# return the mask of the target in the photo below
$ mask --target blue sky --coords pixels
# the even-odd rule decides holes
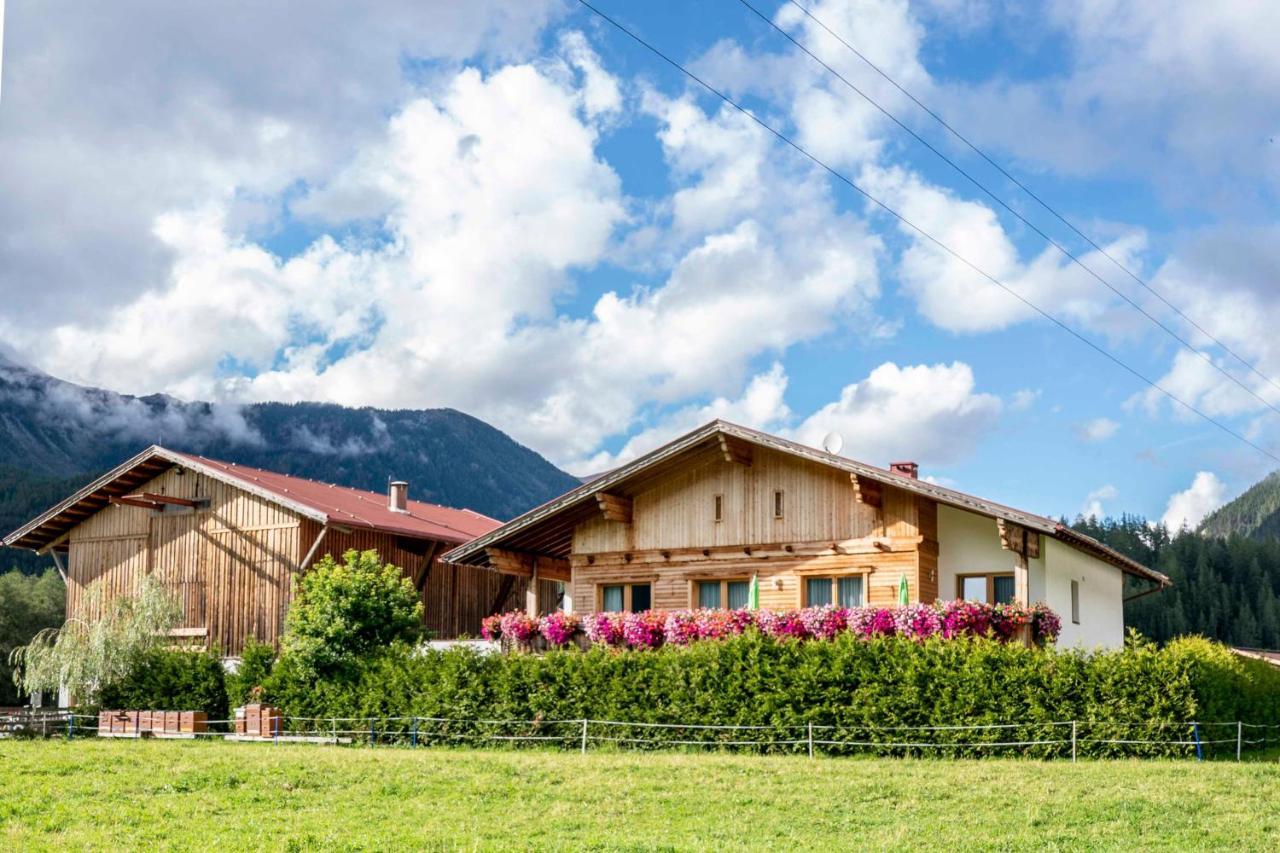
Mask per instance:
[[[0,121],[1,293],[0,340],[15,355],[63,378],[124,391],[227,401],[319,399],[386,407],[452,406],[484,418],[578,474],[610,466],[717,415],[815,443],[830,430],[843,434],[846,454],[876,464],[916,458],[923,474],[968,491],[1056,516],[1089,509],[1192,522],[1275,467],[1274,460],[1153,396],[1144,384],[939,253],[575,2],[390,4],[375,20],[337,3],[318,3],[305,22],[245,2],[225,14],[124,3],[113,15],[80,14],[74,3],[9,4]],[[1276,199],[1280,175],[1280,16],[1260,6],[1056,1],[1034,10],[996,0],[813,0],[806,5],[1232,350],[1279,379]],[[598,5],[1014,289],[1178,395],[1277,455],[1276,414],[1204,363],[1205,355],[1274,406],[1280,389],[1244,369],[1102,258],[786,3],[750,2],[1197,348],[1190,354],[872,109],[736,0],[634,2],[599,0]]]

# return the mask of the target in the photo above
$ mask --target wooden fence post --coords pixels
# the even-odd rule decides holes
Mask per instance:
[[[588,735],[588,720],[584,718],[582,721],[581,744],[581,753],[585,755],[587,751]]]
[[[1075,763],[1077,759],[1077,722],[1073,720],[1071,724],[1071,757],[1072,763]]]
[[[813,724],[810,720],[807,727],[808,737],[808,755],[810,759],[814,758]]]

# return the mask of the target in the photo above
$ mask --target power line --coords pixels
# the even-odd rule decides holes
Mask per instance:
[[[1152,323],[1274,413],[1280,414],[1280,409],[1214,361],[1212,357],[1199,349],[1087,265],[1080,258],[1041,229],[961,166],[911,128],[896,116],[754,6],[749,0],[739,0],[739,2],[854,92],[860,96],[923,146],[934,154],[1071,261],[1145,317]],[[1225,347],[1205,331],[1206,336]],[[805,7],[788,0],[803,11]],[[1090,241],[1102,254],[1106,252]]]
[[[717,89],[630,29],[585,0],[576,0],[579,4],[621,32],[740,113],[814,164],[919,235],[1093,350],[1182,407],[1276,462],[1280,464],[1280,457],[1167,390],[1138,370],[1017,292],[911,221],[899,212],[864,189],[853,180],[818,158],[790,137],[763,120],[723,92]]]
[[[1072,232],[1204,336],[1258,377],[1280,390],[1280,384],[1237,353],[1174,304],[1161,293],[1096,242],[1031,189],[914,95],[838,33],[834,31],[797,0],[786,0],[827,33],[838,41],[869,67],[936,121],[953,136],[995,169]]]

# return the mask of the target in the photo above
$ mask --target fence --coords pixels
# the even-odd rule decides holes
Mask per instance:
[[[0,738],[9,738],[17,736],[48,736],[62,732],[67,728],[69,718],[74,715],[65,709],[23,708],[2,708],[0,712]]]
[[[1076,760],[1081,757],[1176,756],[1241,760],[1245,752],[1280,745],[1280,725],[1241,722],[1051,721],[929,726],[819,725],[719,725],[618,721],[587,719],[524,720],[448,717],[401,716],[368,718],[284,717],[269,736],[249,739],[272,742],[305,741],[410,747],[495,745],[557,747],[586,753],[593,746],[618,749],[715,748],[750,752],[819,755],[931,755],[956,758],[995,755]],[[62,735],[69,738],[97,734],[97,716],[61,712]],[[233,720],[209,721],[210,731],[185,735],[209,738],[227,737]]]

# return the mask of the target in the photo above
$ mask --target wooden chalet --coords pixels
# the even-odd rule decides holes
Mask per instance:
[[[1114,646],[1123,642],[1123,577],[1132,575],[1161,589],[1168,578],[1048,518],[990,502],[918,479],[914,462],[879,468],[717,420],[462,545],[443,556],[451,564],[524,579],[550,578],[567,583],[563,605],[578,612],[745,606],[751,578],[759,577],[761,608],[788,609],[821,604],[895,604],[904,578],[912,601],[963,598],[1030,603],[1044,600],[1064,615],[1063,641]],[[535,612],[547,609],[538,584],[528,586],[527,607]]]
[[[515,602],[524,603],[529,579],[440,562],[443,551],[497,528],[500,522],[475,512],[407,499],[407,483],[391,483],[387,496],[213,460],[152,446],[4,538],[3,544],[51,554],[67,585],[67,616],[92,620],[85,604],[85,589],[96,580],[105,585],[105,598],[130,593],[145,574],[158,578],[181,601],[183,618],[174,635],[237,656],[249,636],[270,644],[278,641],[292,593],[292,579],[326,554],[340,555],[348,549],[377,550],[383,559],[402,568],[422,595],[425,625],[437,639],[479,634],[480,618]],[[559,586],[545,578],[537,585],[541,599],[554,608]]]

